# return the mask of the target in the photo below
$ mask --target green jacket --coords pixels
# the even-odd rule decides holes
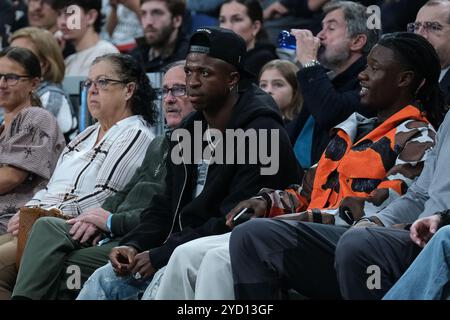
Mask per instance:
[[[166,136],[162,135],[155,138],[149,145],[143,162],[127,185],[120,191],[105,200],[102,208],[112,213],[111,225],[112,233],[115,237],[124,235],[130,231],[139,224],[141,212],[148,207],[154,195],[163,192],[165,185],[165,180],[166,170],[165,163],[168,152],[168,141]]]

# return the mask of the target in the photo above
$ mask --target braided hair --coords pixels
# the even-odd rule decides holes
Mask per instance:
[[[408,70],[413,71],[415,76],[412,87],[416,99],[419,103],[418,107],[425,112],[427,118],[433,126],[437,129],[442,122],[448,109],[442,92],[439,86],[439,80],[441,68],[438,56],[432,45],[423,37],[417,34],[404,32],[397,32],[384,35],[379,41],[378,44],[393,50],[396,57],[403,66]]]

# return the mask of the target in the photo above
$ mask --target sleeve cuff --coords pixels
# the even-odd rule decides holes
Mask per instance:
[[[112,222],[112,218],[113,214],[110,213],[106,223],[106,225],[108,232],[112,233],[112,226],[111,228]]]

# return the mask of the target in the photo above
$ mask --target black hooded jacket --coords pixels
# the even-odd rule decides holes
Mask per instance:
[[[183,163],[176,165],[170,158],[167,162],[166,189],[164,194],[155,195],[149,208],[142,213],[140,224],[122,239],[121,244],[134,247],[140,252],[149,250],[150,260],[153,266],[158,269],[166,265],[174,249],[181,244],[201,237],[229,232],[230,230],[225,224],[225,215],[241,201],[256,195],[261,188],[266,187],[282,189],[293,183],[299,183],[301,178],[301,171],[298,167],[288,136],[284,128],[280,114],[273,99],[254,84],[245,89],[240,91],[240,96],[233,110],[227,129],[278,129],[279,137],[277,141],[279,145],[279,169],[277,174],[269,176],[261,174],[260,170],[262,166],[259,161],[255,164],[223,164],[210,164],[205,185],[202,192],[194,199],[194,194],[197,183],[197,165]],[[188,130],[193,137],[194,127],[194,121],[201,121],[203,132],[208,127],[202,112],[194,112],[184,120],[180,128]],[[179,152],[178,141],[171,143],[170,151]],[[238,146],[235,149],[235,154],[246,151]],[[176,140],[177,130],[172,133],[172,140]]]

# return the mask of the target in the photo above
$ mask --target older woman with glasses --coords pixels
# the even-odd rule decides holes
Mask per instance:
[[[59,208],[64,215],[75,217],[85,213],[88,209],[101,207],[106,198],[124,188],[144,159],[147,147],[154,137],[151,127],[155,121],[155,94],[145,73],[129,55],[109,54],[96,59],[91,66],[88,79],[84,82],[84,86],[88,91],[87,96],[88,108],[91,114],[98,122],[74,138],[63,151],[59,159],[54,172],[46,188],[36,193],[26,206],[36,206],[46,209],[54,207]],[[72,237],[73,245],[78,246],[94,245],[107,235],[92,223],[77,221],[72,225],[68,224],[63,220],[56,218],[40,218],[33,227],[29,240],[32,238],[38,224],[51,224],[55,229],[59,227],[66,228]],[[0,268],[0,289],[10,294],[17,274],[16,270],[10,270],[8,275]],[[34,263],[34,259],[40,256],[39,249],[54,245],[48,238],[42,237],[42,245],[37,248],[34,257],[23,256],[21,264]],[[17,233],[19,225],[18,213],[9,221],[8,232]],[[10,253],[14,264],[16,250]],[[1,282],[6,278],[10,281]]]
[[[34,89],[40,84],[41,71],[38,59],[30,50],[19,48],[9,48],[0,53],[0,104],[4,111],[4,122],[0,127],[0,273],[4,273],[8,279],[14,267],[16,239],[11,233],[7,233],[8,222],[18,209],[30,200],[35,193],[44,188],[51,176],[59,155],[63,149],[65,144],[63,136],[59,129],[55,118],[48,112],[42,108],[39,99],[34,94]],[[0,299],[7,298],[2,289],[5,285],[4,279],[0,277]]]

